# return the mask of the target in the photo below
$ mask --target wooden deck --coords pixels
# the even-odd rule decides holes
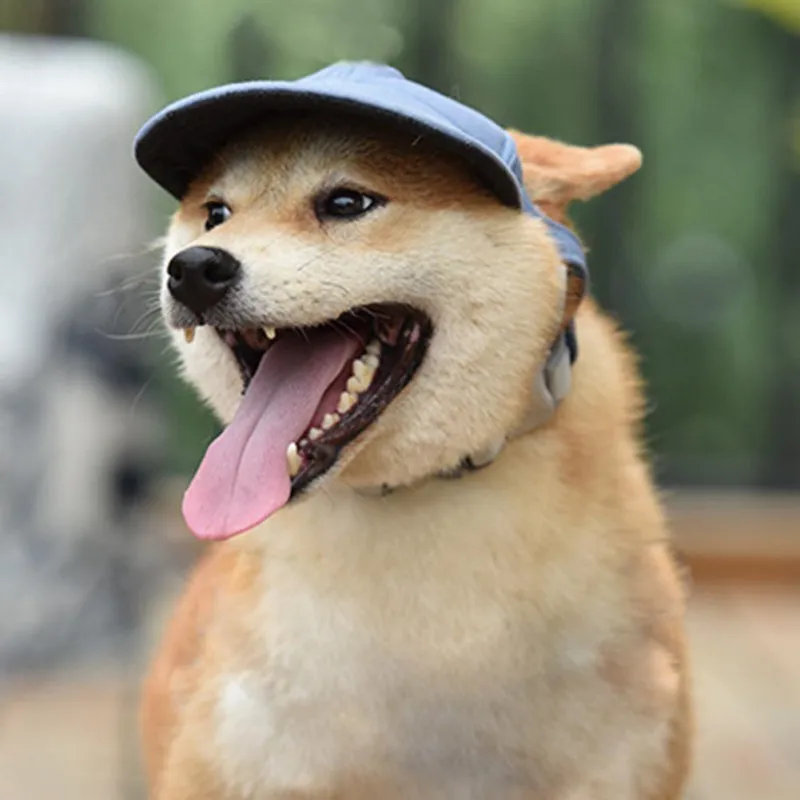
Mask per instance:
[[[798,800],[800,796],[800,589],[731,586],[697,589],[692,602],[688,622],[693,662],[693,681],[699,726],[692,800]]]

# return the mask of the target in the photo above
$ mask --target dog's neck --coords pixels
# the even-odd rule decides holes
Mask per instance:
[[[440,477],[458,477],[466,472],[480,469],[489,465],[500,455],[508,440],[516,438],[544,425],[550,420],[559,404],[568,393],[571,385],[571,370],[575,352],[566,331],[561,334],[553,347],[543,368],[537,374],[532,388],[530,404],[525,416],[518,426],[506,435],[500,436],[480,451],[465,455],[455,469],[441,474]]]
[[[500,436],[479,451],[465,454],[455,467],[438,473],[433,477],[447,479],[456,479],[467,473],[487,467],[497,459],[509,441],[532,431],[546,424],[552,417],[560,403],[569,392],[572,378],[572,367],[577,351],[572,326],[563,331],[552,348],[546,362],[534,380],[529,407],[523,420],[510,433]],[[363,494],[376,495],[387,495],[396,488],[386,483],[375,486],[361,487],[358,491]]]

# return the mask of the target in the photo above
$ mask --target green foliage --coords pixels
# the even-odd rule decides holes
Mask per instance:
[[[773,223],[780,200],[775,187],[788,168],[785,142],[794,135],[800,163],[800,118],[785,93],[786,62],[776,51],[768,19],[800,32],[800,0],[627,0],[560,0],[556,2],[454,0],[452,19],[441,24],[423,0],[227,0],[223,4],[192,0],[95,0],[90,32],[125,46],[152,65],[169,99],[234,78],[297,76],[343,57],[393,62],[419,79],[452,81],[445,89],[509,125],[589,145],[616,128],[612,113],[623,128],[613,136],[632,137],[645,153],[645,169],[631,181],[636,202],[623,204],[624,186],[577,213],[579,221],[597,250],[591,264],[600,298],[634,333],[654,400],[649,435],[666,476],[683,481],[750,482],[758,479],[764,458],[771,394],[781,370],[775,361],[773,309],[779,297]],[[176,427],[194,455],[214,427],[182,390],[173,392]],[[605,226],[618,207],[625,215],[621,242],[608,242]],[[614,55],[620,87],[603,86],[609,54]],[[423,27],[429,22],[444,25],[433,38]],[[613,252],[628,254],[624,268]],[[604,106],[610,91],[615,109]],[[626,13],[627,25],[613,26]]]
[[[705,471],[736,470],[730,479],[753,480],[759,467],[756,455],[767,409],[771,360],[767,321],[771,283],[769,236],[771,232],[770,185],[777,167],[778,146],[774,116],[777,66],[770,57],[769,44],[745,14],[723,13],[712,0],[694,0],[690,14],[687,5],[649,0],[646,39],[650,44],[640,50],[643,109],[647,153],[641,249],[644,299],[656,312],[646,331],[646,373],[657,404],[652,423],[658,446],[681,462],[683,471]],[[700,303],[695,323],[681,323],[693,303]],[[710,270],[712,291],[701,292]],[[711,41],[724,41],[725,47],[709,46]]]
[[[211,3],[204,0],[99,0],[94,4],[93,33],[119,43],[139,55],[154,67],[170,99],[231,79],[230,70],[232,57],[230,35],[242,22],[255,28],[263,39],[268,56],[271,78],[295,77],[341,58],[364,58],[376,60],[393,60],[403,49],[403,36],[396,24],[404,3],[355,0],[344,2],[324,2],[320,0],[295,0],[290,4],[282,0],[228,0],[223,3]]]

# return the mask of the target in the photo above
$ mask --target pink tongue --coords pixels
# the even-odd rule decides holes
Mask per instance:
[[[325,391],[362,346],[355,337],[344,336],[336,330],[310,331],[307,337],[291,334],[282,334],[264,355],[233,420],[216,440],[211,443],[197,472],[184,497],[183,515],[191,531],[200,539],[225,539],[248,530],[264,520],[288,501],[291,489],[286,456],[287,447],[308,429]]]

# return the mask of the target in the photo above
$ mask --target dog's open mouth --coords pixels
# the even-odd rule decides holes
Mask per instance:
[[[425,356],[433,327],[424,313],[406,307],[382,305],[356,309],[327,324],[304,328],[272,328],[254,327],[216,332],[229,347],[239,366],[244,384],[244,396],[233,421],[210,447],[184,499],[184,515],[191,529],[202,538],[225,538],[244,531],[261,522],[333,466],[343,448],[359,436],[377,418],[409,382]]]
[[[286,452],[287,470],[291,480],[292,494],[299,492],[334,463],[340,450],[368,427],[407,384],[421,362],[428,342],[430,326],[425,315],[411,310],[378,306],[354,311],[329,324],[312,329],[291,329],[253,328],[234,331],[217,331],[231,349],[239,365],[246,393],[265,353],[287,337],[295,337],[308,344],[316,334],[333,335],[351,342],[355,354],[327,388],[308,426],[298,441],[290,443]]]

